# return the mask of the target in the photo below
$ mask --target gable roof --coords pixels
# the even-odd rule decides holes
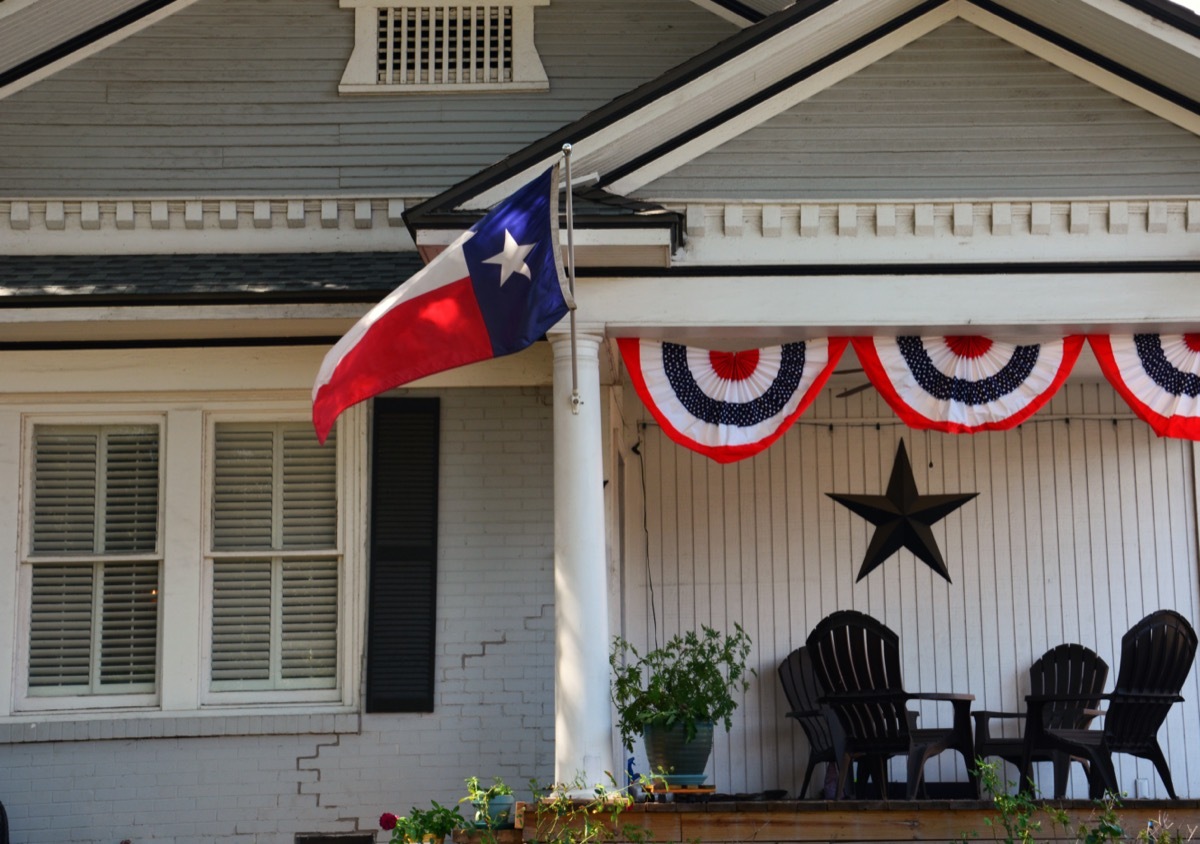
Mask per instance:
[[[564,144],[571,143],[574,171],[609,193],[624,195],[837,82],[956,18],[962,18],[1192,133],[1200,134],[1200,17],[1167,0],[1073,0],[1052,4],[1039,0],[800,0],[679,66],[406,212],[405,218],[411,229],[423,229],[435,216],[484,210],[558,158]]]

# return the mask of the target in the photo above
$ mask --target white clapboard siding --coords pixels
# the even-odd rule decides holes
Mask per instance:
[[[882,620],[900,635],[905,685],[910,691],[970,692],[976,696],[975,708],[1023,710],[1029,665],[1049,647],[1072,640],[1094,648],[1111,664],[1109,689],[1119,669],[1119,639],[1130,626],[1156,608],[1170,607],[1199,622],[1193,447],[1191,443],[1159,438],[1134,417],[1105,383],[1071,384],[1029,422],[1010,432],[955,436],[908,430],[872,390],[841,400],[829,389],[777,444],[753,459],[722,466],[672,443],[653,422],[639,425],[640,457],[631,460],[629,472],[645,471],[645,530],[640,483],[627,483],[623,606],[627,637],[647,645],[704,623],[728,630],[740,620],[754,640],[755,679],[727,738],[720,730],[709,774],[720,790],[738,792],[783,788],[796,793],[808,751],[800,729],[788,720],[775,668],[823,616],[837,609],[856,608]],[[899,440],[905,440],[920,493],[979,492],[978,497],[933,527],[953,582],[947,583],[904,550],[858,583],[854,582],[874,527],[827,497],[827,492],[878,493],[885,491]],[[1200,684],[1194,671],[1183,691],[1187,702],[1173,710],[1161,735],[1179,793],[1200,796]],[[1133,796],[1137,779],[1147,779],[1153,795],[1166,796],[1150,764],[1122,756],[1117,760],[1122,788]],[[945,754],[926,768],[931,782],[966,778],[958,755]],[[949,711],[922,704],[921,725],[949,724]],[[1072,792],[1086,797],[1082,772],[1072,772]],[[646,414],[627,404],[626,415]]]
[[[391,96],[339,95],[337,88],[353,45],[354,11],[329,0],[203,0],[0,103],[0,193],[53,195],[159,193],[198,191],[249,193],[361,191],[421,195],[439,191],[697,54],[737,29],[689,0],[558,0],[536,10],[536,44],[551,84],[548,92]]]
[[[1200,188],[1200,138],[964,21],[954,21],[637,191],[638,196],[665,200],[702,198],[739,199],[891,197],[1128,195],[1147,191],[1173,194]]]

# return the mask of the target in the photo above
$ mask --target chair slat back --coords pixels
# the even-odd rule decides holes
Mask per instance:
[[[808,648],[802,645],[790,653],[779,665],[778,672],[785,696],[792,712],[819,711],[821,715],[797,718],[809,742],[812,752],[819,753],[833,747],[833,738],[829,721],[833,715],[832,711],[820,702],[824,691],[817,678]]]
[[[1120,666],[1114,692],[1110,697],[1104,724],[1106,742],[1113,750],[1136,749],[1153,742],[1172,705],[1177,698],[1194,661],[1197,645],[1197,635],[1185,618],[1173,610],[1159,610],[1145,617],[1130,629],[1123,638]]]
[[[1084,714],[1084,709],[1097,709],[1101,702],[1099,696],[1103,691],[1110,667],[1096,652],[1079,644],[1061,644],[1048,651],[1032,665],[1029,672],[1031,695],[1097,695],[1093,699],[1082,702],[1056,702],[1045,706],[1043,719],[1046,727],[1058,729],[1085,729],[1093,718]]]
[[[842,610],[829,615],[814,628],[807,641],[818,681],[826,690],[829,704],[838,716],[850,742],[869,741],[884,747],[907,747],[909,740],[909,717],[901,679],[898,635],[878,621],[858,611]],[[845,695],[870,694],[869,700],[849,700]]]

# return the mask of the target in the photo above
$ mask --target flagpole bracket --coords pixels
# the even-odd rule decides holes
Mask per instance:
[[[584,404],[584,402],[578,390],[577,389],[572,391],[570,398],[572,415],[578,415],[580,411],[580,406]]]

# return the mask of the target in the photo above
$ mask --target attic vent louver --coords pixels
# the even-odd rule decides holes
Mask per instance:
[[[356,45],[339,88],[342,93],[397,93],[483,91],[548,90],[548,82],[534,47],[533,7],[548,4],[549,0],[512,0],[505,4],[466,4],[441,0],[383,5],[367,0],[341,0],[341,6],[356,8]]]

